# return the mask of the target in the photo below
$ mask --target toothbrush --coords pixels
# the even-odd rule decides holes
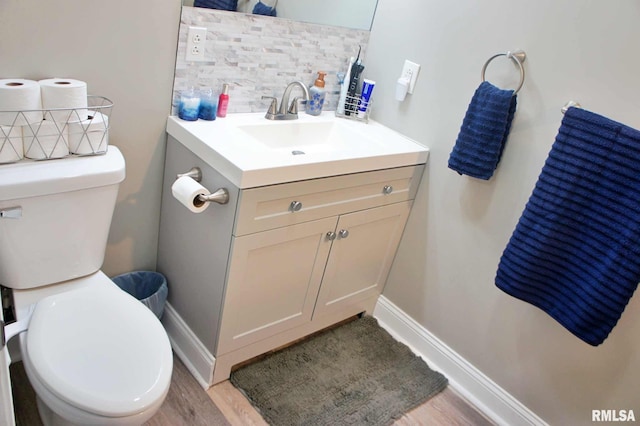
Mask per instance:
[[[351,112],[356,112],[357,102],[355,98],[358,86],[360,76],[364,68],[360,59],[361,50],[361,46],[359,46],[358,54],[355,61],[351,67],[350,74],[350,79],[348,88],[347,95],[350,99],[346,101],[345,106],[345,114],[350,116]]]
[[[341,84],[341,88],[340,95],[337,107],[337,114],[345,114],[346,99],[348,88],[348,84],[350,77],[350,71],[352,66],[355,62],[355,57],[350,57],[348,61],[347,69],[346,74],[343,78],[343,80]]]

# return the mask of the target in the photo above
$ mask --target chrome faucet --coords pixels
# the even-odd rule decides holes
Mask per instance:
[[[300,87],[303,93],[303,100],[308,101],[310,100],[309,92],[306,86],[300,81],[294,81],[288,84],[283,94],[279,109],[277,103],[277,98],[269,96],[262,96],[262,99],[271,99],[271,104],[265,116],[266,119],[273,120],[290,120],[298,118],[298,105],[299,97],[294,97],[293,101],[289,104],[289,100],[291,95],[291,91],[297,86]]]

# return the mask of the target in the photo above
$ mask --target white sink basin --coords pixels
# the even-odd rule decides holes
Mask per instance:
[[[334,112],[323,112],[319,117],[301,113],[298,120],[284,121],[269,121],[264,118],[264,113],[230,114],[225,118],[218,118],[214,121],[203,121],[187,122],[173,116],[169,117],[167,125],[168,133],[240,188],[247,188],[279,183],[425,163],[428,156],[428,150],[419,144],[384,126],[371,120],[366,123],[334,117]]]
[[[367,139],[361,134],[354,131],[347,126],[342,126],[335,121],[303,122],[297,120],[293,121],[284,121],[268,124],[239,125],[238,129],[244,132],[250,137],[254,138],[271,149],[280,152],[298,155],[337,151],[357,148],[364,149],[363,145]]]

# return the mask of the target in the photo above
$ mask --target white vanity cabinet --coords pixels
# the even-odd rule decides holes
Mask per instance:
[[[217,349],[214,381],[229,375],[225,367],[285,343],[364,311],[371,311],[384,285],[407,219],[423,166],[410,166],[399,168],[275,185],[241,191],[231,253]]]
[[[337,238],[332,243],[331,252],[326,264],[323,282],[315,305],[314,316],[325,315],[340,311],[343,307],[355,302],[377,297],[381,293],[398,246],[412,204],[409,201],[352,213],[340,216],[336,229]]]
[[[223,354],[269,337],[290,328],[302,325],[311,320],[331,244],[325,237],[327,230],[334,230],[336,223],[335,217],[234,238],[218,345],[218,354]]]
[[[198,152],[200,145],[191,146],[169,134],[165,167],[157,270],[167,277],[169,285],[168,303],[162,320],[176,353],[205,388],[228,378],[233,366],[302,338],[358,314],[372,311],[386,281],[425,167],[426,153],[420,151],[416,158],[425,160],[394,167],[371,167],[364,171],[292,181],[280,180],[263,185],[247,186],[224,167],[216,168],[218,158],[206,159],[206,151]],[[194,214],[172,197],[170,188],[177,176],[195,166],[201,168],[203,179],[201,183],[211,191],[224,186],[229,192],[229,203],[224,205],[213,204],[202,213]]]
[[[316,317],[339,312],[347,306],[378,296],[386,279],[410,209],[410,201],[390,205],[258,233],[234,238],[217,353],[223,354],[312,320]]]

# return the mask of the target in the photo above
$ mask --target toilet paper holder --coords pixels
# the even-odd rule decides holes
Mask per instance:
[[[229,200],[229,191],[225,188],[220,188],[208,195],[198,195],[197,200],[194,200],[194,205],[197,207],[201,207],[204,203],[209,202],[215,202],[219,204],[227,204]],[[193,179],[198,182],[201,182],[202,178],[202,170],[198,167],[192,167],[188,172],[184,173],[177,174],[176,179],[183,177],[189,177]]]

